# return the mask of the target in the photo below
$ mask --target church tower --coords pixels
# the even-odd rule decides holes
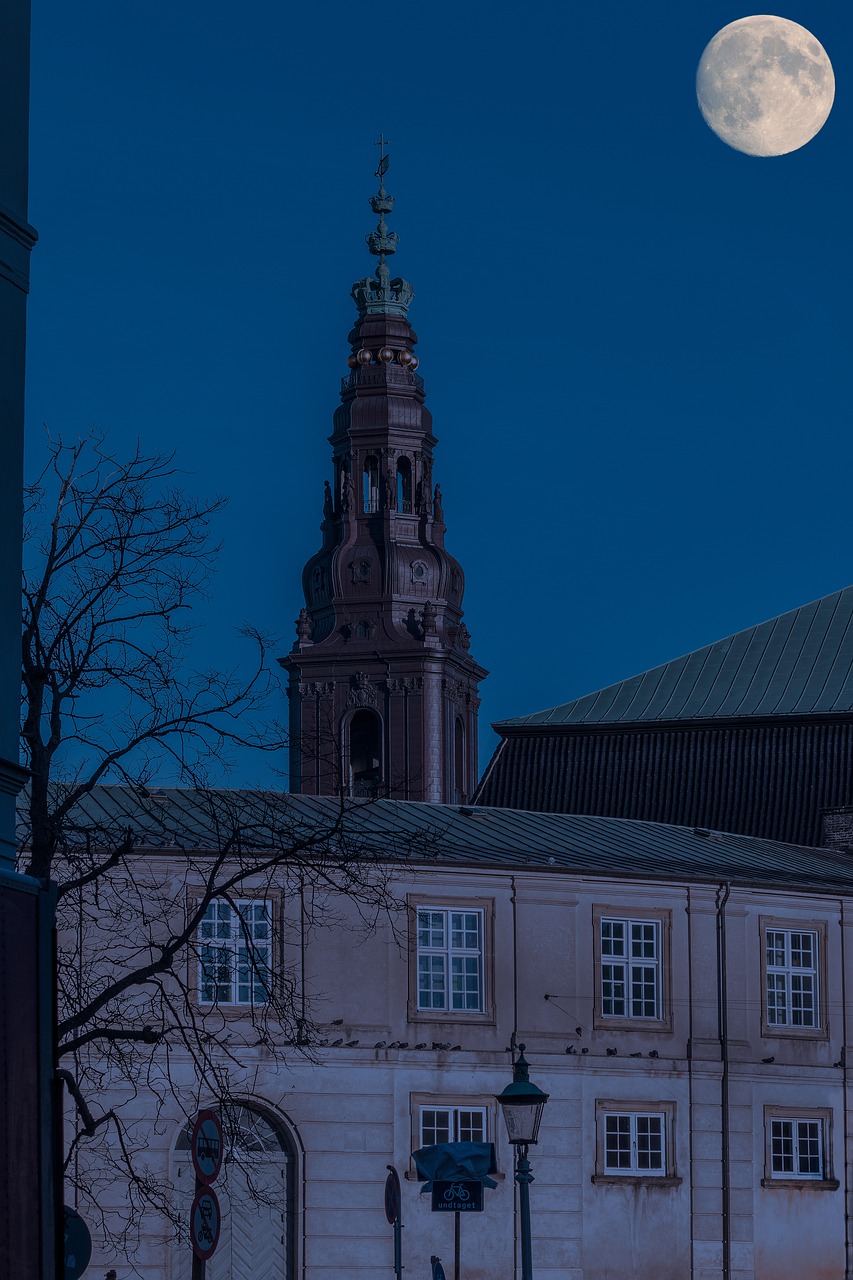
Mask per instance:
[[[477,781],[478,683],[488,674],[470,655],[470,637],[462,618],[463,572],[444,546],[445,525],[440,484],[434,484],[432,423],[414,350],[417,338],[406,318],[414,290],[406,280],[391,277],[388,261],[399,241],[385,219],[395,203],[383,184],[389,161],[380,139],[379,190],[370,202],[379,224],[365,240],[378,261],[375,277],[358,281],[351,291],[359,316],[348,338],[351,348],[331,436],[333,479],[325,482],[321,548],[308,562],[302,575],[306,604],[297,621],[297,640],[290,654],[280,661],[289,675],[291,791],[314,795],[348,795],[457,803],[469,800]]]

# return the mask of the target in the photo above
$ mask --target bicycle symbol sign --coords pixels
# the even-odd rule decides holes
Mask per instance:
[[[211,1187],[202,1186],[195,1196],[190,1213],[190,1225],[193,1250],[198,1258],[205,1259],[211,1256],[215,1250],[219,1240],[221,1218],[218,1200]]]
[[[432,1185],[432,1211],[448,1211],[452,1212],[483,1211],[483,1190],[481,1181],[469,1180],[454,1180],[450,1181],[435,1181]]]
[[[472,1197],[464,1182],[459,1183],[451,1183],[446,1189],[444,1198],[448,1201],[457,1200],[461,1202],[467,1201]]]

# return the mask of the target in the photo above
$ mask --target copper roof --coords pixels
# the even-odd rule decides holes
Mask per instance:
[[[503,809],[383,800],[362,802],[261,791],[166,789],[149,790],[107,785],[95,787],[70,816],[78,831],[118,840],[130,833],[135,851],[219,851],[239,829],[242,851],[282,848],[282,864],[288,863],[287,851],[302,846],[303,856],[356,850],[378,860],[507,869],[526,868],[583,875],[718,883],[724,879],[772,886],[853,891],[853,860],[846,854],[769,840],[632,820]]]
[[[823,715],[853,712],[853,587],[846,588],[730,636],[660,666],[564,704],[495,724],[497,731],[525,726],[597,725],[756,717]]]

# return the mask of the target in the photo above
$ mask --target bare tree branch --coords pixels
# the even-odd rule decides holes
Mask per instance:
[[[200,501],[187,496],[171,455],[112,456],[99,434],[69,444],[49,440],[47,463],[27,493],[22,648],[22,744],[31,779],[22,826],[22,866],[58,885],[57,1033],[62,1072],[77,1115],[67,1150],[66,1173],[106,1228],[101,1192],[120,1177],[128,1189],[122,1229],[109,1224],[114,1246],[127,1256],[135,1244],[144,1211],[154,1207],[181,1233],[174,1188],[144,1162],[146,1149],[177,1113],[189,1124],[201,1103],[215,1098],[227,1123],[239,1095],[247,1049],[262,1049],[278,1061],[314,1057],[324,1035],[298,966],[282,935],[281,899],[297,903],[301,938],[344,923],[366,935],[381,926],[402,946],[401,909],[388,878],[396,841],[390,835],[380,854],[347,823],[345,801],[333,801],[313,820],[282,792],[228,792],[208,784],[231,749],[281,750],[285,737],[267,706],[281,692],[267,662],[268,641],[256,630],[244,630],[254,653],[249,671],[190,671],[193,605],[203,599],[217,555],[210,528],[224,500]],[[235,923],[249,997],[236,1011],[220,994],[219,969],[234,959],[205,932],[213,915],[227,911]],[[181,788],[158,794],[157,779],[165,769]],[[260,935],[250,922],[246,904],[262,904]],[[424,836],[407,841],[424,852]],[[400,835],[400,857],[412,852]]]

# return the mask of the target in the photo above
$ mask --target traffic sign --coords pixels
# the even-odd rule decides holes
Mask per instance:
[[[203,1261],[212,1255],[218,1245],[221,1223],[221,1214],[218,1200],[214,1191],[209,1186],[202,1186],[197,1192],[190,1209],[190,1229],[192,1246],[196,1257]]]
[[[205,1184],[211,1184],[217,1177],[221,1169],[223,1154],[223,1137],[220,1119],[213,1111],[206,1110],[199,1113],[192,1132],[191,1147],[192,1161],[198,1180]]]
[[[388,1165],[389,1171],[385,1185],[384,1202],[386,1218],[391,1225],[397,1222],[400,1214],[401,1198],[401,1191],[399,1178],[395,1169]]]
[[[85,1222],[75,1210],[66,1206],[64,1210],[64,1268],[65,1280],[77,1280],[85,1271],[91,1258],[92,1244],[90,1232]]]
[[[458,1212],[483,1211],[483,1187],[481,1181],[471,1180],[455,1180],[453,1181],[433,1181],[432,1186],[432,1210]]]

